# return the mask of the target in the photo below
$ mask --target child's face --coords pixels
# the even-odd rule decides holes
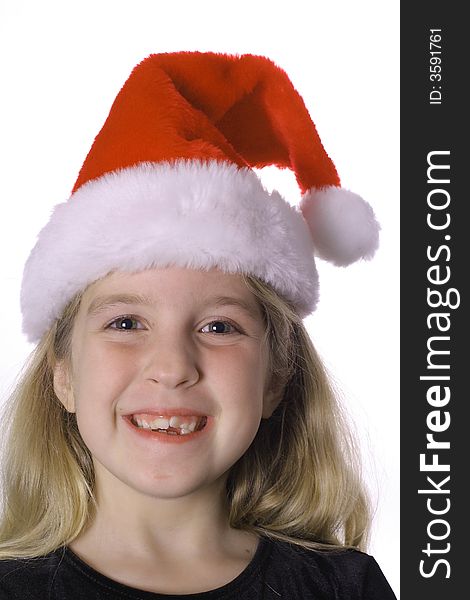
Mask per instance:
[[[256,300],[239,276],[226,274],[216,269],[206,272],[177,268],[150,270],[134,274],[116,273],[91,285],[84,294],[73,329],[71,368],[62,363],[55,368],[55,391],[69,411],[75,412],[82,437],[93,456],[98,481],[112,481],[114,486],[123,484],[145,494],[163,498],[179,497],[218,481],[247,449],[256,435],[262,417],[269,417],[276,404],[275,395],[269,391],[268,354],[263,339],[264,327],[261,312]],[[150,413],[146,419],[154,427],[169,427],[164,421],[154,422],[160,416],[167,420],[174,416],[170,433],[156,432],[137,428],[132,422],[132,415]]]

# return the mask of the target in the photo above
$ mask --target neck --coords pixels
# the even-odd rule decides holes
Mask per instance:
[[[96,469],[96,488],[97,510],[92,523],[83,533],[70,544],[71,549],[83,560],[98,571],[114,580],[135,588],[169,594],[189,594],[215,589],[231,581],[244,570],[254,555],[258,544],[258,537],[252,533],[230,527],[225,492],[225,477],[186,495],[175,498],[164,498],[143,494],[113,477],[109,472]]]
[[[127,552],[132,552],[134,556],[185,556],[190,558],[192,554],[200,552],[201,545],[218,553],[233,531],[229,526],[228,511],[225,493],[225,477],[218,480],[185,496],[176,498],[158,498],[140,493],[115,478],[108,472],[97,468],[96,491],[97,509],[95,517],[90,525],[71,545],[71,549],[94,548],[95,552],[109,552],[109,548],[120,548]]]

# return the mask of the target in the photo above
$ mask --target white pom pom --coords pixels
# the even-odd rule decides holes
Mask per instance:
[[[319,257],[338,266],[346,266],[360,259],[371,259],[378,246],[380,228],[371,206],[355,193],[338,187],[329,186],[324,188],[312,189],[304,194],[300,206],[301,211],[310,229],[316,253]]]

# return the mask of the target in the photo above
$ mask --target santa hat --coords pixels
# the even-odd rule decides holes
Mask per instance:
[[[251,274],[272,285],[304,317],[315,309],[318,297],[318,278],[313,254],[343,267],[361,258],[370,258],[377,248],[379,227],[370,206],[357,195],[342,188],[336,169],[324,149],[304,103],[284,71],[263,56],[189,52],[153,54],[137,65],[117,96],[108,117],[83,164],[69,200],[56,206],[25,266],[21,296],[24,332],[32,342],[40,339],[76,293],[115,270],[132,271],[174,265],[197,269],[219,268],[226,272]],[[267,192],[253,169],[270,165],[293,170],[302,195],[299,207],[289,205],[277,191]]]

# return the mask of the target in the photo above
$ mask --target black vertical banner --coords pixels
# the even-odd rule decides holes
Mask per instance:
[[[464,111],[468,65],[468,22],[457,2],[401,3],[401,335],[401,600],[449,600],[468,597],[468,552],[470,500],[466,493],[470,479],[470,423],[467,417],[470,398],[465,383],[470,370],[468,299],[470,220],[470,191],[464,188],[464,178],[470,171],[470,154],[463,141],[470,133],[468,109]]]

